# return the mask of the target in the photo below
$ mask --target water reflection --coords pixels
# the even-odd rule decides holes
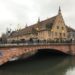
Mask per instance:
[[[66,73],[66,75],[75,75],[75,68],[71,69],[68,69]]]
[[[51,55],[42,55],[37,53],[36,55],[29,58],[25,60],[14,61],[16,62],[12,63],[13,62],[6,64],[0,68],[0,75],[75,75],[75,59],[74,61],[75,57],[67,56],[53,55],[49,56]]]

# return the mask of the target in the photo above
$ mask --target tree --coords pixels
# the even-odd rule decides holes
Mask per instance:
[[[2,40],[2,43],[7,43],[7,35],[6,34],[2,34],[2,38],[1,36]]]

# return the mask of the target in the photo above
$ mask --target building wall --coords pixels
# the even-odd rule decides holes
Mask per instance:
[[[75,41],[75,31],[71,31],[70,33],[69,31],[69,39],[73,41]]]
[[[63,39],[67,39],[68,38],[68,34],[67,29],[63,20],[62,16],[60,15],[58,16],[57,17],[53,26],[51,30],[51,35],[52,37],[50,38],[55,39],[61,39],[59,38]]]
[[[47,40],[49,38],[48,33],[48,31],[44,30],[46,31],[42,31],[38,32],[38,39],[41,40]]]
[[[12,38],[8,38],[8,41],[15,40],[19,40],[23,39],[28,40],[31,38],[36,38],[40,40],[49,40],[62,39],[67,39],[68,38],[68,34],[67,29],[64,22],[63,18],[61,14],[58,14],[58,15],[55,20],[53,24],[52,29],[48,30],[44,30],[40,31],[36,34],[33,34],[33,33],[20,36],[16,37],[18,36]]]

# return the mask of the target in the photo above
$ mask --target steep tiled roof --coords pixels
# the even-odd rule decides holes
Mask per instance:
[[[9,37],[13,37],[20,36],[32,33],[33,29],[37,29],[38,27],[38,31],[44,30],[48,29],[46,27],[48,24],[50,28],[51,29],[56,18],[56,16],[54,16],[54,17],[46,19],[47,20],[41,21],[35,24],[22,29],[17,31],[13,31]]]

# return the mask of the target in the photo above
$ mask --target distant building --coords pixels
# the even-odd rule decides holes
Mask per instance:
[[[40,19],[37,20],[39,21],[35,24],[22,29],[21,30],[13,31],[10,35],[7,40],[8,42],[17,41],[32,40],[39,40],[44,41],[42,40],[48,41],[52,41],[52,40],[56,41],[59,40],[60,41],[62,39],[64,41],[68,39],[69,37],[68,29],[64,21],[61,11],[60,7],[59,6],[58,14],[55,16],[51,18],[49,18],[43,21],[40,21]]]
[[[72,40],[70,41],[75,42],[75,30],[73,28],[69,27],[68,28],[67,26],[69,35],[68,36],[69,40]]]

